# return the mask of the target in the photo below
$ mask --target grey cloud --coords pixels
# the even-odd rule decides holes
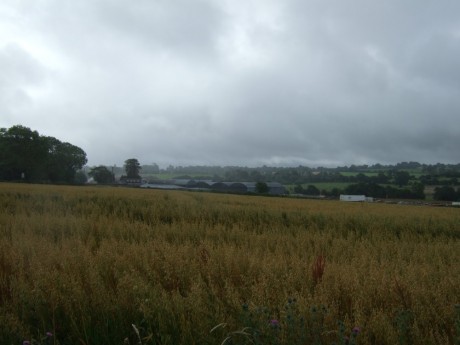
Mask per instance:
[[[58,48],[63,50],[68,54],[85,58],[87,64],[101,64],[116,61],[122,64],[124,59],[127,64],[132,63],[130,55],[171,55],[174,59],[182,58],[189,59],[196,58],[207,59],[207,54],[212,53],[215,35],[221,25],[221,13],[217,7],[211,3],[204,1],[151,1],[141,0],[128,4],[124,1],[111,1],[99,0],[88,2],[79,2],[75,4],[55,0],[46,2],[44,8],[40,11],[44,14],[36,23],[37,27],[54,40]]]
[[[413,77],[425,79],[429,82],[433,82],[441,86],[447,84],[448,87],[460,88],[460,71],[458,67],[458,61],[460,61],[460,31],[457,33],[443,32],[439,33],[435,33],[424,39],[423,41],[419,42],[412,52],[409,66],[409,71]]]
[[[45,72],[31,50],[13,53],[0,52],[0,71],[7,71],[0,84],[18,92],[5,107],[18,110],[2,126],[20,123],[79,145],[87,151],[90,164],[121,164],[127,157],[137,157],[144,163],[258,165],[263,164],[308,165],[378,162],[390,163],[405,160],[454,162],[459,160],[456,145],[460,132],[457,118],[460,107],[459,72],[456,66],[460,56],[460,23],[458,19],[460,3],[453,1],[420,3],[414,0],[402,3],[395,0],[373,3],[363,0],[348,2],[336,0],[325,2],[292,0],[281,3],[274,1],[138,1],[131,3],[104,0],[69,2],[51,0],[29,7],[8,3],[26,26],[16,40],[38,36],[44,47],[61,59],[51,73]],[[43,86],[43,95],[28,96],[27,85]],[[30,106],[20,107],[20,97],[29,98]],[[16,21],[6,18],[13,27]]]
[[[128,35],[140,39],[143,44],[157,46],[169,50],[177,50],[183,53],[193,53],[193,51],[204,50],[208,52],[214,43],[214,34],[221,25],[221,14],[217,7],[204,1],[197,1],[193,2],[187,1],[138,1],[127,8],[126,3],[118,2],[103,3],[97,17],[106,19],[102,23],[108,24],[108,28],[124,36]]]
[[[3,47],[0,51],[0,66],[1,70],[0,79],[0,84],[5,85],[10,84],[14,82],[18,84],[36,84],[43,81],[45,75],[42,68],[39,63],[17,44],[11,43]]]
[[[17,44],[11,43],[0,48],[0,112],[11,121],[21,122],[21,118],[17,118],[23,109],[33,104],[33,99],[30,93],[31,89],[39,87],[41,83],[45,82],[47,73],[46,69]]]

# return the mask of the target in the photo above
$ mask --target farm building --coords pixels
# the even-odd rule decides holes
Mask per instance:
[[[169,184],[160,184],[150,183],[146,183],[141,185],[140,184],[140,188],[162,189],[169,190],[185,190],[186,188],[177,185]]]
[[[256,193],[256,182],[214,182],[210,180],[181,179],[180,179],[176,179],[167,182],[184,188],[191,189],[209,189],[214,191],[236,193]],[[268,193],[274,195],[279,195],[286,194],[286,190],[284,186],[277,182],[266,182],[269,189]]]
[[[252,188],[248,183],[240,182],[217,182],[212,184],[211,183],[210,189],[216,191],[224,192],[241,193],[254,192],[256,187]]]
[[[159,184],[145,184],[141,187],[148,188],[175,189],[187,189],[191,190],[195,189],[208,190],[231,193],[256,193],[256,182],[214,182],[210,180],[180,179],[175,179],[173,180],[166,180]],[[268,194],[275,195],[281,195],[286,194],[286,190],[284,186],[277,182],[267,182]],[[175,186],[177,188],[171,188],[171,186]]]
[[[237,193],[257,193],[256,187],[257,183],[255,182],[218,182],[212,184],[210,188],[213,190],[218,191]],[[267,182],[268,194],[275,195],[281,195],[286,194],[286,190],[284,186],[277,182]]]
[[[257,187],[256,189],[257,182],[219,182],[211,185],[211,189],[237,193],[257,193]],[[284,186],[277,182],[267,182],[266,184],[268,188],[268,194],[275,195],[281,195],[286,194],[286,190]]]
[[[146,181],[141,178],[129,178],[125,176],[122,176],[119,181],[119,185],[120,184],[131,186],[139,186],[142,184],[146,183]]]
[[[210,187],[213,183],[211,180],[205,180],[185,179],[176,179],[171,181],[172,184],[184,187],[185,188],[194,188],[209,189]]]
[[[286,188],[281,184],[277,182],[267,182],[267,186],[269,187],[269,194],[275,195],[279,195],[286,194]]]
[[[340,195],[340,201],[353,202],[373,202],[373,198],[367,197],[364,195]]]

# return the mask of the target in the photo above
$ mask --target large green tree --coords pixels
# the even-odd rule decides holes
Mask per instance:
[[[40,136],[39,133],[21,125],[17,125],[8,129],[4,128],[0,129],[0,179],[7,180],[24,180],[30,182],[44,181],[66,183],[73,183],[76,171],[82,168],[87,161],[86,154],[82,149],[69,143],[63,142],[53,137],[44,136]]]
[[[139,171],[140,173],[141,168],[140,164],[138,160],[134,158],[132,158],[126,160],[124,166],[127,176],[127,178],[140,178]]]
[[[47,154],[47,150],[42,141],[37,131],[33,131],[26,127],[18,125],[8,129],[4,128],[0,129],[0,178],[7,180],[22,180],[31,181],[40,179],[43,172],[43,167]]]

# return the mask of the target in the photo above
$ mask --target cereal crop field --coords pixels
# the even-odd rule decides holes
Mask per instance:
[[[1,183],[0,189],[0,344],[20,344],[24,341],[37,344],[386,344],[460,344],[460,209],[374,204],[359,204],[297,199],[105,187],[78,187],[12,184]]]

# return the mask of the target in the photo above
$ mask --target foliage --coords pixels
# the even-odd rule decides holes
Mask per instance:
[[[399,186],[400,187],[407,185],[410,179],[410,174],[406,171],[400,170],[402,171],[396,171],[394,174],[394,178],[395,184]]]
[[[384,186],[374,183],[359,183],[357,184],[352,184],[348,186],[344,189],[344,194],[351,194],[364,195],[373,197],[378,198],[390,198],[413,199],[425,199],[424,186],[416,183],[410,186],[410,188],[396,188],[392,186]]]
[[[158,165],[159,164],[153,163],[149,165],[144,165],[142,166],[142,170],[144,174],[158,174],[160,173],[160,169]]]
[[[133,158],[126,160],[124,166],[127,176],[127,178],[140,178],[139,171],[140,173],[141,168],[140,164],[137,159]]]
[[[455,201],[460,200],[460,188],[455,191],[454,187],[448,186],[441,186],[435,188],[434,196],[433,196],[435,200],[450,201]]]
[[[293,345],[314,344],[318,345],[325,344],[343,344],[352,345],[356,344],[356,339],[361,330],[357,325],[347,332],[345,325],[340,320],[337,324],[337,330],[330,330],[326,329],[326,320],[329,314],[326,306],[312,306],[304,315],[300,310],[296,298],[288,298],[287,302],[282,310],[271,310],[267,307],[252,307],[246,303],[242,304],[242,309],[238,318],[245,327],[235,331],[224,333],[225,338],[222,342],[223,345],[228,344],[253,344],[257,345],[266,344],[280,344]],[[229,325],[225,323],[221,323],[212,329],[210,333],[221,331]]]
[[[269,192],[270,189],[268,185],[264,182],[257,182],[255,188],[256,192],[261,194],[265,194]]]
[[[277,181],[284,184],[311,184],[335,182],[340,183],[357,183],[361,182],[383,184],[393,183],[400,186],[405,186],[409,181],[414,181],[418,178],[418,182],[436,184],[442,178],[449,178],[452,183],[459,183],[453,179],[460,178],[460,164],[443,164],[439,163],[434,165],[421,164],[416,162],[403,162],[395,165],[387,165],[375,164],[371,166],[365,165],[357,166],[355,165],[331,168],[320,167],[312,168],[303,166],[295,167],[270,167],[266,166],[253,168],[228,166],[224,167],[216,166],[170,166],[166,169],[162,169],[160,173],[167,173],[173,176],[187,175],[192,176],[214,176],[216,180],[225,181]]]
[[[77,172],[76,170],[74,181],[75,184],[80,185],[85,184],[88,180],[86,173],[82,170],[78,170]]]
[[[18,181],[23,180],[29,182],[40,182],[47,181],[55,183],[58,182],[73,183],[75,177],[76,171],[82,168],[87,161],[85,152],[80,148],[69,143],[63,142],[53,137],[45,136],[40,136],[38,132],[23,126],[18,125],[7,129],[4,128],[0,129],[0,179],[8,181]]]
[[[363,327],[356,340],[358,344],[397,344],[403,342],[417,344],[455,344],[458,338],[459,317],[454,306],[459,303],[460,289],[456,277],[460,276],[460,215],[455,208],[414,207],[380,204],[356,204],[327,201],[137,189],[31,185],[1,183],[0,191],[0,338],[4,344],[20,344],[23,340],[42,339],[46,332],[52,332],[54,344],[121,344],[125,338],[132,344],[210,344],[219,344],[232,332],[251,327],[247,332],[254,338],[256,330],[280,343],[291,344],[301,343],[302,337],[328,344],[334,341],[344,345],[355,326]],[[279,331],[266,321],[278,320]],[[220,323],[228,326],[209,332]],[[286,308],[289,298],[296,301]],[[247,312],[242,309],[242,304],[248,304]]]
[[[62,182],[73,183],[76,171],[82,168],[87,161],[85,152],[80,148],[69,143],[63,143],[52,137],[43,137],[43,139],[47,148],[47,155],[45,159],[46,164],[47,178],[52,182]]]
[[[312,185],[308,185],[306,189],[305,189],[299,184],[294,188],[294,192],[299,194],[310,195],[316,195],[314,196],[320,195],[321,192],[320,191],[316,186]]]
[[[308,185],[305,191],[305,194],[312,195],[320,195],[320,192],[318,188],[317,188],[313,185]]]
[[[115,179],[113,173],[105,166],[100,166],[92,168],[88,174],[91,178],[92,176],[96,182],[102,184],[106,184],[113,183]]]
[[[381,198],[414,199],[425,199],[425,192],[430,199],[432,188],[425,189],[425,186],[432,186],[447,185],[458,188],[460,179],[460,164],[442,164],[428,165],[415,162],[402,162],[394,165],[383,165],[379,164],[344,167],[328,168],[321,167],[313,168],[301,166],[297,167],[270,167],[266,166],[254,168],[229,166],[225,167],[213,166],[189,166],[185,167],[179,166],[175,167],[171,165],[166,169],[160,169],[160,174],[155,177],[174,178],[181,177],[211,179],[215,181],[258,181],[262,182],[275,181],[290,187],[296,194],[317,195],[313,189],[306,191],[305,187],[310,185],[320,190],[322,195],[337,197],[341,194],[346,194],[345,187],[352,185],[366,188],[365,195]],[[145,168],[151,170],[150,165]]]
[[[6,180],[19,180],[24,179],[28,181],[39,178],[45,167],[47,154],[44,142],[40,137],[37,131],[33,131],[28,128],[21,126],[15,126],[8,129],[4,128],[0,129],[0,178]]]

